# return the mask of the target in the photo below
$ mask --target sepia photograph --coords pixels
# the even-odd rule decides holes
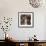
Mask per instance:
[[[18,19],[18,26],[21,27],[32,27],[34,22],[33,23],[34,19],[33,21],[34,17],[33,12],[19,12],[18,15],[19,16]]]

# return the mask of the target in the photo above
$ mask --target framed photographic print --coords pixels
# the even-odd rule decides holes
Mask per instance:
[[[18,27],[34,27],[34,13],[32,12],[18,12]]]

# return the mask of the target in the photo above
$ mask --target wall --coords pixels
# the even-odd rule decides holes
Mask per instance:
[[[8,17],[12,17],[13,18],[12,22],[13,20],[12,25],[10,31],[7,32],[11,34],[9,35],[11,35],[15,38],[14,39],[16,38],[16,40],[28,40],[30,36],[31,38],[35,33],[37,35],[37,39],[42,40],[46,40],[46,32],[45,34],[46,30],[46,20],[45,22],[46,16],[46,10],[45,6],[43,7],[38,8],[34,8],[31,6],[30,5],[28,0],[0,0],[0,19],[5,16]],[[18,25],[18,12],[34,12],[34,28],[19,28]],[[1,34],[0,39],[4,39],[5,38],[1,36],[4,34],[3,31],[0,31],[0,36]],[[3,33],[3,34],[2,35],[2,33]]]

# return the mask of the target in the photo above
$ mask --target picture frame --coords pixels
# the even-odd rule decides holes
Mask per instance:
[[[34,12],[18,12],[18,27],[23,28],[33,28],[34,26]]]

